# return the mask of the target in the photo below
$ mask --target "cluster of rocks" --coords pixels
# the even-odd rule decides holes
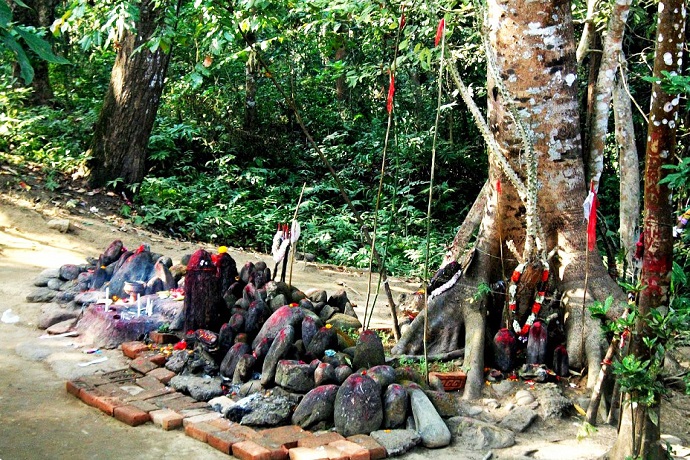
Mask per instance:
[[[184,320],[182,303],[172,298],[162,298],[155,294],[161,291],[170,291],[183,285],[187,266],[184,259],[175,266],[170,257],[151,252],[147,246],[143,245],[133,251],[127,250],[121,240],[114,240],[98,258],[90,258],[83,264],[66,264],[54,269],[45,269],[34,281],[35,289],[26,296],[26,301],[44,304],[38,320],[38,327],[56,335],[76,328],[88,340],[98,347],[113,348],[125,341],[137,339],[165,324],[181,328]],[[142,314],[141,305],[152,304],[151,314]],[[140,303],[133,302],[138,294],[141,298]]]
[[[380,337],[372,331],[357,332],[362,326],[344,290],[330,296],[323,290],[301,291],[282,282],[271,281],[271,273],[264,262],[247,263],[238,271],[235,261],[224,250],[212,255],[201,249],[174,266],[169,257],[152,253],[146,246],[128,252],[120,241],[113,241],[99,257],[81,265],[67,265],[43,272],[35,282],[38,290],[26,297],[30,301],[47,303],[39,325],[57,332],[76,325],[79,332],[101,347],[114,347],[124,342],[145,338],[163,326],[173,331],[174,350],[166,356],[165,368],[175,373],[168,386],[199,401],[207,402],[227,419],[246,425],[264,427],[292,424],[311,430],[333,429],[344,436],[370,434],[394,456],[420,444],[431,448],[447,446],[452,439],[469,449],[504,448],[516,442],[514,433],[526,429],[536,416],[536,401],[504,406],[500,418],[478,405],[470,405],[432,380],[431,385],[409,367],[388,366]],[[549,417],[568,406],[568,399],[550,395],[544,401],[558,401]],[[142,301],[153,306],[146,315],[134,301],[133,283]],[[177,290],[179,298],[156,295],[160,291]],[[501,404],[490,399],[486,406],[496,410]],[[112,304],[113,296],[126,299]]]

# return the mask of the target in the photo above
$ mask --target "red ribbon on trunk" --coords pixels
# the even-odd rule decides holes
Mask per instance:
[[[594,183],[592,180],[590,187],[590,191],[583,206],[585,213],[585,218],[588,222],[587,229],[587,234],[588,250],[593,251],[596,246],[596,230],[597,216],[596,212],[598,207],[598,198],[594,187]]]
[[[445,20],[446,19],[442,18],[439,23],[437,29],[435,40],[435,45],[433,46],[438,46],[438,45],[442,38],[444,33],[445,25]]]
[[[390,83],[388,92],[387,105],[387,112],[390,114],[392,111],[393,107],[393,103],[395,88],[395,81],[393,72],[390,72]]]

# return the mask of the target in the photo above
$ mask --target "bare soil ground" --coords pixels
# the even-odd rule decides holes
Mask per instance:
[[[41,339],[42,332],[35,327],[42,305],[25,303],[25,295],[33,289],[33,280],[44,268],[54,268],[66,263],[82,263],[87,256],[97,256],[113,239],[122,239],[128,247],[148,243],[154,251],[171,256],[176,261],[200,247],[212,247],[173,239],[134,227],[116,215],[122,201],[103,192],[93,193],[73,183],[52,191],[47,191],[39,174],[0,165],[0,314],[10,308],[21,320],[15,324],[0,324],[0,460],[29,459],[105,459],[228,458],[211,447],[187,437],[180,431],[165,432],[149,424],[141,427],[131,428],[83,404],[64,390],[64,383],[68,379],[102,370],[107,371],[123,367],[127,364],[118,350],[102,351],[108,360],[97,365],[82,367],[76,365],[93,358],[83,353],[86,345],[73,338]],[[606,452],[615,438],[615,429],[604,425],[591,437],[579,442],[575,439],[580,418],[572,417],[558,421],[538,422],[525,433],[518,436],[518,444],[512,448],[495,451],[492,458],[593,459]],[[368,276],[357,271],[297,262],[293,272],[293,284],[303,289],[317,287],[332,292],[344,288],[362,316],[366,299]],[[680,437],[685,445],[690,445],[690,398],[673,392],[664,402],[662,409],[662,432]],[[451,447],[432,452],[418,448],[404,456],[410,459],[421,459],[433,455],[443,459],[484,459],[487,452],[467,452]],[[382,294],[376,306],[374,326],[389,326],[387,307]],[[69,233],[62,233],[48,227],[47,222],[54,217],[69,218],[73,227]],[[233,250],[231,254],[239,264],[249,260],[270,260],[270,256]],[[418,285],[402,280],[392,280],[391,285],[395,293],[413,291]]]

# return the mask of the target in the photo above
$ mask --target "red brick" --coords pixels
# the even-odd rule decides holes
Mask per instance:
[[[167,358],[164,354],[160,353],[157,353],[150,356],[148,356],[149,361],[158,366],[163,366],[167,363]]]
[[[260,436],[253,439],[255,443],[269,450],[270,454],[270,460],[287,460],[289,456],[289,449],[278,442],[271,439]]]
[[[80,398],[80,393],[81,389],[92,390],[95,388],[93,385],[87,383],[80,379],[75,380],[66,381],[66,391],[76,397]]]
[[[148,390],[138,393],[135,395],[127,396],[122,398],[124,402],[140,401],[152,399],[166,394],[175,393],[175,390],[171,388],[163,386],[162,388],[154,390]],[[151,402],[155,404],[152,400]]]
[[[130,367],[134,370],[143,374],[146,374],[159,366],[154,363],[148,358],[143,356],[139,356],[130,362]]]
[[[79,398],[86,404],[93,407],[98,407],[100,403],[99,399],[103,397],[103,396],[98,390],[93,388],[89,389],[85,388],[82,388],[79,393]],[[112,416],[112,412],[110,415]]]
[[[203,409],[207,411],[210,411],[208,404],[204,402],[198,402],[192,398],[176,392],[172,392],[172,393],[147,399],[152,403],[161,408],[167,408],[175,411],[183,415],[188,416],[183,411],[190,409]]]
[[[298,447],[290,449],[289,454],[289,460],[328,460],[329,458],[323,446],[320,446],[316,448]]]
[[[210,446],[226,454],[232,455],[232,445],[245,441],[246,438],[237,435],[231,431],[217,431],[219,432],[208,433],[207,442]]]
[[[146,390],[155,390],[165,388],[165,385],[153,376],[147,375],[146,376],[136,379],[135,383],[139,386]]]
[[[360,434],[348,437],[347,440],[355,443],[365,448],[369,451],[370,457],[371,460],[377,460],[382,459],[387,457],[387,453],[384,447],[377,443],[371,436]]]
[[[229,430],[236,423],[221,417],[220,418],[216,418],[208,421],[207,423],[208,423],[216,427],[221,430]]]
[[[155,377],[157,379],[163,384],[167,384],[176,374],[173,372],[163,367],[158,368],[154,369],[147,374],[147,376]]]
[[[85,404],[97,408],[112,417],[115,407],[125,404],[120,399],[111,397],[105,395],[97,389],[91,388],[82,388],[79,393],[79,397]]]
[[[299,440],[298,441],[298,447],[307,447],[311,448],[320,446],[328,444],[332,442],[345,439],[343,436],[336,432],[320,432],[318,433],[313,433],[312,436],[305,437]]]
[[[260,432],[261,436],[289,449],[297,446],[300,439],[311,435],[311,433],[304,431],[301,427],[294,425],[287,425],[289,426],[284,426],[266,429]]]
[[[232,454],[232,446],[237,443],[256,438],[260,436],[256,431],[246,426],[240,425],[238,423],[232,422],[226,419],[216,419],[207,423],[223,430],[212,433],[208,433],[207,440],[208,444],[216,449],[228,454]]]
[[[108,374],[101,374],[99,375],[95,375],[83,376],[78,379],[85,383],[93,386],[97,386],[113,382],[108,376]]]
[[[201,414],[190,417],[184,418],[183,423],[185,429],[189,425],[200,423],[207,423],[213,420],[221,417],[220,413],[211,410],[207,410],[206,412]]]
[[[159,410],[151,411],[149,414],[153,423],[161,427],[166,431],[176,429],[182,426],[183,422],[183,417],[179,414],[174,411],[167,409],[161,409]]]
[[[353,442],[343,439],[344,440],[335,441],[329,444],[329,446],[339,449],[344,454],[351,460],[370,460],[370,455],[369,450]]]
[[[206,443],[208,438],[208,435],[212,433],[217,433],[223,431],[225,431],[209,423],[205,422],[198,422],[200,423],[185,424],[185,434],[193,438]]]
[[[149,421],[150,419],[149,413],[143,411],[131,405],[125,405],[114,408],[114,417],[118,420],[131,426],[137,426],[145,423]]]
[[[240,460],[271,460],[271,451],[259,445],[253,441],[248,440],[243,442],[235,443],[232,447],[232,455]]]
[[[351,460],[343,451],[332,446],[325,445],[327,446],[307,447],[297,447],[293,449],[290,449],[290,460]]]
[[[135,359],[144,353],[149,351],[149,347],[142,342],[139,341],[123,342],[121,348],[124,355],[131,359]]]
[[[106,384],[100,385],[97,387],[99,394],[110,397],[114,397],[125,398],[132,395],[122,387],[128,385],[121,385],[113,383],[108,383]]]
[[[93,407],[95,407],[110,416],[114,416],[114,410],[118,407],[125,405],[120,399],[110,397],[100,396],[95,398]]]
[[[145,412],[150,412],[159,410],[158,406],[157,406],[153,404],[148,401],[144,400],[145,401],[132,401],[128,404],[132,405]]]
[[[150,331],[149,334],[149,339],[153,342],[159,344],[163,344],[176,343],[180,341],[180,339],[177,335],[170,333],[164,333],[156,331]]]

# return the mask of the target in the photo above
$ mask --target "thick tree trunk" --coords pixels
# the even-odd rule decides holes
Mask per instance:
[[[586,194],[580,142],[573,25],[569,2],[542,1],[526,4],[508,2],[490,3],[489,20],[494,27],[491,38],[501,78],[509,93],[513,95],[517,110],[531,131],[538,158],[538,210],[546,240],[544,244],[548,250],[557,248],[558,262],[552,265],[552,272],[556,272],[555,287],[564,292],[563,303],[566,310],[567,348],[572,368],[588,366],[588,386],[592,387],[598,374],[605,346],[600,335],[590,333],[600,327],[584,307],[595,299],[603,299],[612,293],[623,301],[624,295],[609,276],[597,251],[587,254],[586,230],[582,213],[582,203]],[[489,101],[492,128],[496,131],[499,142],[509,150],[515,170],[521,170],[521,142],[507,112],[507,105],[492,87],[498,82],[490,81],[489,93],[494,95]],[[524,246],[524,210],[514,188],[508,185],[502,195],[504,204],[499,207],[503,238],[513,240],[519,250]],[[585,293],[585,272],[589,272],[589,284]],[[504,14],[516,10],[518,14]]]
[[[28,8],[17,5],[14,1],[9,1],[13,14],[13,20],[21,24],[47,30],[52,24],[55,18],[55,12],[56,0],[25,0],[24,2]],[[53,91],[50,81],[48,64],[45,60],[35,58],[30,61],[34,71],[34,75],[31,85],[33,89],[29,102],[35,105],[47,105],[53,98]],[[15,63],[13,67],[14,76],[19,80],[20,70],[19,64]],[[49,33],[47,37],[50,41],[51,37]]]
[[[139,5],[140,14],[136,32],[126,32],[119,43],[120,47],[113,67],[109,86],[99,118],[94,127],[94,134],[90,148],[90,181],[93,186],[101,186],[112,180],[121,179],[124,184],[133,184],[141,182],[145,174],[146,149],[159,105],[170,56],[159,48],[153,53],[145,45],[158,27],[162,26],[165,15],[165,6],[153,0],[142,0]]]
[[[491,284],[502,278],[502,261],[510,271],[518,264],[504,242],[511,241],[520,253],[526,245],[525,205],[503,170],[499,168],[495,155],[505,154],[513,170],[525,182],[527,166],[522,150],[523,142],[510,112],[511,104],[529,132],[537,158],[537,210],[545,241],[539,241],[546,251],[557,250],[558,261],[551,261],[551,290],[556,288],[565,293],[563,301],[567,311],[568,352],[574,368],[588,363],[592,386],[599,370],[604,345],[599,334],[591,332],[600,328],[584,308],[583,302],[605,298],[612,293],[624,301],[624,295],[609,277],[597,251],[586,256],[587,244],[582,205],[586,192],[580,142],[575,59],[575,43],[569,2],[542,0],[526,3],[515,0],[495,0],[488,3],[488,20],[491,48],[500,81],[489,80],[489,126],[502,151],[494,152],[489,173],[489,183],[502,183],[501,192],[492,186],[477,239],[475,257],[461,280],[452,287],[431,297],[428,307],[430,330],[428,336],[434,338],[430,353],[446,352],[461,347],[459,331],[465,328],[467,381],[464,396],[470,398],[479,397],[483,383],[483,353],[487,299],[477,300],[475,294],[479,283]],[[423,315],[419,315],[394,349],[395,353],[412,354],[421,349]],[[518,308],[521,314],[532,307],[533,293],[525,295]],[[590,279],[585,300],[584,283],[586,269]],[[504,100],[499,85],[503,86],[513,100]]]
[[[667,184],[658,184],[665,174],[664,166],[672,163],[676,144],[676,128],[680,95],[664,93],[658,81],[652,84],[652,94],[647,141],[644,192],[644,250],[641,283],[645,287],[639,294],[638,314],[631,350],[641,362],[650,358],[650,351],[643,340],[649,337],[650,330],[646,323],[647,318],[653,309],[667,308],[673,252],[673,211]],[[631,419],[632,429],[620,428],[616,443],[609,454],[610,459],[621,459],[629,457],[656,459],[665,458],[660,445],[659,400],[658,395],[655,403],[649,406],[644,404],[626,405],[623,409],[623,420]],[[653,75],[660,80],[665,72],[678,75],[682,69],[686,8],[685,0],[671,0],[659,2],[657,35]],[[652,423],[651,412],[656,414],[657,423]]]

